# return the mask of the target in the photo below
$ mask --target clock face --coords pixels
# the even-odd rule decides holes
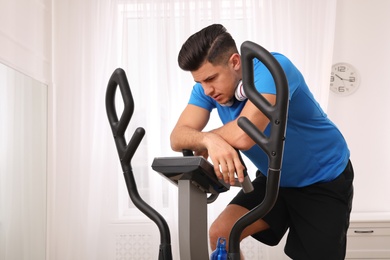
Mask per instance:
[[[347,63],[337,63],[332,66],[331,76],[330,81],[330,90],[337,94],[342,95],[349,95],[356,91],[359,86],[360,82],[360,77],[356,69],[351,65]]]

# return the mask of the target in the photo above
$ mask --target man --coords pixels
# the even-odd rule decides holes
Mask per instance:
[[[293,259],[344,259],[346,247],[346,233],[348,228],[353,194],[353,170],[349,158],[350,152],[342,135],[316,102],[301,74],[288,58],[278,53],[272,53],[285,72],[289,85],[289,106],[285,146],[278,199],[273,209],[263,218],[250,225],[243,231],[241,239],[250,236],[268,245],[277,245],[288,229],[289,231],[284,252]],[[237,195],[212,224],[209,233],[212,250],[215,249],[217,238],[222,236],[228,238],[231,228],[238,219],[260,203],[264,196],[268,163],[267,156],[237,124],[237,120],[241,115],[246,117],[267,135],[269,119],[247,99],[240,101],[235,96],[236,87],[242,79],[241,59],[234,40],[222,25],[213,24],[192,35],[183,45],[178,57],[178,61],[180,68],[191,73],[196,83],[193,88],[189,102],[185,108],[171,134],[171,146],[173,150],[191,149],[196,153],[212,160],[217,177],[233,184],[235,172],[243,182],[243,167],[235,149],[241,150],[258,169],[253,185],[255,189],[252,193],[246,194],[241,191]],[[256,88],[271,104],[275,103],[275,84],[270,73],[260,61],[254,58],[254,81]],[[210,114],[213,109],[217,110],[223,126],[208,132],[202,131],[208,122]]]

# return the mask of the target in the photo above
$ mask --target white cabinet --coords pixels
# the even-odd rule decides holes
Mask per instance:
[[[346,259],[390,259],[390,213],[351,213],[351,221],[347,236],[347,248]]]

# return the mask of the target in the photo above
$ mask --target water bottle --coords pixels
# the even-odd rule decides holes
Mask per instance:
[[[217,245],[215,250],[212,253],[210,257],[210,260],[227,260],[226,240],[225,238],[219,237],[217,241]]]

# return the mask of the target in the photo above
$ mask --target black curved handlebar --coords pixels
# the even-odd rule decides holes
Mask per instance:
[[[265,196],[261,204],[260,204],[238,220],[232,228],[229,239],[229,250],[228,259],[240,260],[240,237],[243,230],[248,226],[264,216],[271,210],[274,205],[278,195],[280,179],[281,167],[283,155],[289,97],[288,83],[284,71],[272,54],[262,47],[252,42],[246,41],[241,46],[241,51],[243,75],[243,84],[245,92],[249,100],[270,119],[270,123],[271,129],[269,137],[265,136],[258,128],[245,117],[239,118],[238,124],[264,151],[267,155],[269,160],[268,176]],[[272,105],[256,90],[254,82],[253,58],[256,58],[264,64],[270,72],[275,82],[276,88],[276,104]]]
[[[172,260],[170,231],[168,225],[164,218],[141,198],[138,192],[131,165],[131,160],[141,141],[145,134],[145,130],[141,127],[136,129],[127,146],[125,137],[125,133],[131,118],[134,111],[134,103],[129,84],[124,69],[117,68],[113,73],[109,80],[106,93],[106,110],[107,114],[114,138],[128,191],[130,197],[135,206],[153,221],[158,226],[160,233],[160,237],[159,260]],[[120,120],[118,120],[115,104],[115,96],[118,84],[120,89],[124,104],[124,108]]]

